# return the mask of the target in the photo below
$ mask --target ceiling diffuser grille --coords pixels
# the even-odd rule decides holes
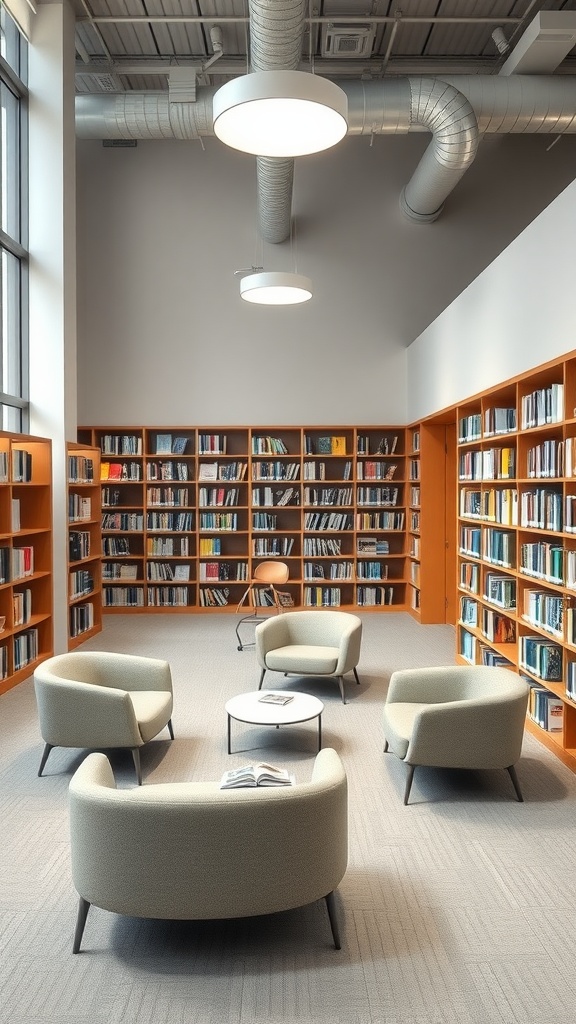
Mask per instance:
[[[321,46],[322,57],[352,57],[356,58],[370,55],[372,51],[375,33],[375,25],[323,25],[323,30]]]

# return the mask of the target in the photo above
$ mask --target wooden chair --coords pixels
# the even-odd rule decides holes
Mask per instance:
[[[283,607],[276,587],[287,582],[289,575],[289,566],[283,562],[268,560],[260,563],[255,567],[252,579],[237,606],[237,613],[239,612],[247,599],[252,603],[253,611],[249,614],[242,617],[236,625],[236,633],[238,641],[238,650],[242,651],[245,647],[254,647],[254,641],[247,644],[242,642],[239,630],[242,625],[247,622],[257,624],[265,620],[268,617],[262,614],[261,609],[267,607],[255,603],[253,596],[255,591],[261,591],[269,596],[275,614],[282,612]]]

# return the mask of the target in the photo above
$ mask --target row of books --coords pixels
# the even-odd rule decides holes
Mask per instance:
[[[564,631],[564,597],[547,591],[525,590],[523,597],[523,619],[562,639]]]
[[[34,571],[34,549],[31,545],[27,545],[20,548],[12,547],[0,547],[0,583],[5,583],[33,575]]]
[[[305,438],[305,454],[324,454],[345,456],[347,453],[347,442],[345,436],[321,436],[314,438],[307,435]]]
[[[561,422],[564,417],[564,385],[560,383],[554,383],[547,387],[538,389],[528,395],[522,396],[520,404],[521,412],[521,429],[523,430],[554,423]]]
[[[160,433],[155,435],[155,449],[153,454],[161,455],[174,454],[181,455],[186,452],[189,442],[189,438],[185,436],[174,436],[169,433]]]
[[[13,593],[13,625],[16,627],[26,624],[30,621],[32,614],[32,593],[31,589],[27,588]]]
[[[405,517],[404,512],[389,512],[367,513],[356,513],[356,529],[361,531],[368,530],[396,530],[400,531],[404,529]]]
[[[94,481],[94,459],[79,455],[68,455],[68,482],[72,484],[92,484]]]
[[[190,478],[190,468],[187,462],[164,460],[164,461],[146,462],[146,479],[151,481],[156,480],[173,481],[171,480],[186,481]]]
[[[142,532],[144,525],[144,519],[142,513],[134,512],[110,513],[106,512],[102,514],[102,530],[117,530],[129,532],[134,531]]]
[[[14,670],[18,671],[38,658],[39,652],[39,644],[38,631],[36,628],[32,628],[14,637],[13,656],[14,654]]]
[[[487,437],[515,432],[517,428],[516,408],[512,407],[493,407],[486,409],[483,413],[472,413],[460,419],[458,433],[459,443],[468,443]]]
[[[519,550],[519,569],[523,574],[539,578],[560,585],[565,585],[564,568],[564,551],[562,547],[548,542],[531,542],[521,544]]]
[[[189,506],[189,488],[157,487],[149,487],[147,490],[147,501],[149,505],[160,506]],[[202,488],[200,492],[202,495]]]
[[[100,477],[101,481],[111,479],[126,482],[139,482],[142,478],[142,468],[141,464],[132,461],[128,462],[111,462],[102,461],[100,467]]]
[[[352,505],[352,487],[304,487],[304,505]]]
[[[94,605],[90,602],[84,604],[72,606],[69,611],[69,628],[71,637],[76,637],[83,633],[88,631],[94,627]]]
[[[69,558],[71,562],[78,562],[83,558],[90,558],[90,535],[87,529],[81,529],[79,530],[73,529],[69,531],[68,542]]]
[[[133,563],[109,562],[102,562],[102,580],[135,580],[138,578],[139,564],[135,562]]]
[[[94,578],[91,572],[85,569],[80,569],[74,571],[69,574],[69,598],[73,600],[91,593],[94,589]]]
[[[338,531],[345,531],[353,529],[353,519],[351,514],[330,512],[317,513],[307,512],[304,516],[304,529],[310,531],[327,531],[331,530]]]
[[[248,563],[243,561],[233,562],[221,562],[200,562],[199,569],[199,578],[201,582],[214,581],[237,581],[246,582],[248,579]]]
[[[357,604],[362,607],[388,606],[394,603],[395,592],[393,586],[382,587],[358,586],[356,593]]]
[[[147,530],[156,531],[163,531],[188,532],[194,530],[194,513],[190,511],[177,513],[165,512],[147,512],[146,526]]]
[[[202,433],[198,437],[199,455],[216,454],[226,454],[227,448],[227,436],[222,434]]]
[[[550,732],[559,732],[563,730],[564,708],[564,703],[558,696],[531,678],[524,676],[523,677],[530,687],[528,706],[528,716],[544,730]]]
[[[68,518],[69,522],[73,522],[90,519],[92,506],[90,497],[73,492],[69,492],[68,497]]]
[[[149,606],[166,607],[180,607],[187,606],[190,601],[190,593],[188,587],[178,586],[159,586],[157,587],[149,588],[147,594]]]
[[[515,477],[516,454],[514,447],[467,451],[460,453],[458,461],[458,472],[460,481],[474,480],[476,481],[502,479],[511,479]]]
[[[100,439],[101,452],[103,455],[142,456],[142,437],[138,435],[127,435],[103,434]]]
[[[298,488],[291,487],[283,489],[274,490],[271,486],[262,487],[252,487],[252,506],[259,506],[269,507],[278,506],[284,506],[292,504],[299,504],[300,498],[300,492]]]
[[[299,480],[300,466],[298,462],[290,463],[276,461],[272,462],[266,461],[260,461],[252,464],[252,478],[254,481],[271,480]]]

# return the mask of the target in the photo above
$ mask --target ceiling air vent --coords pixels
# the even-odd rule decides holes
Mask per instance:
[[[358,24],[338,25],[327,24],[323,26],[323,30],[321,46],[321,53],[322,57],[355,58],[369,56],[372,51],[375,33],[375,26]]]

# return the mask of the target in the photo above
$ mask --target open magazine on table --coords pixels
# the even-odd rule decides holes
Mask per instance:
[[[294,785],[295,777],[287,771],[264,762],[256,764],[248,764],[236,769],[225,772],[220,783],[220,789],[226,789],[250,787],[277,786]]]

